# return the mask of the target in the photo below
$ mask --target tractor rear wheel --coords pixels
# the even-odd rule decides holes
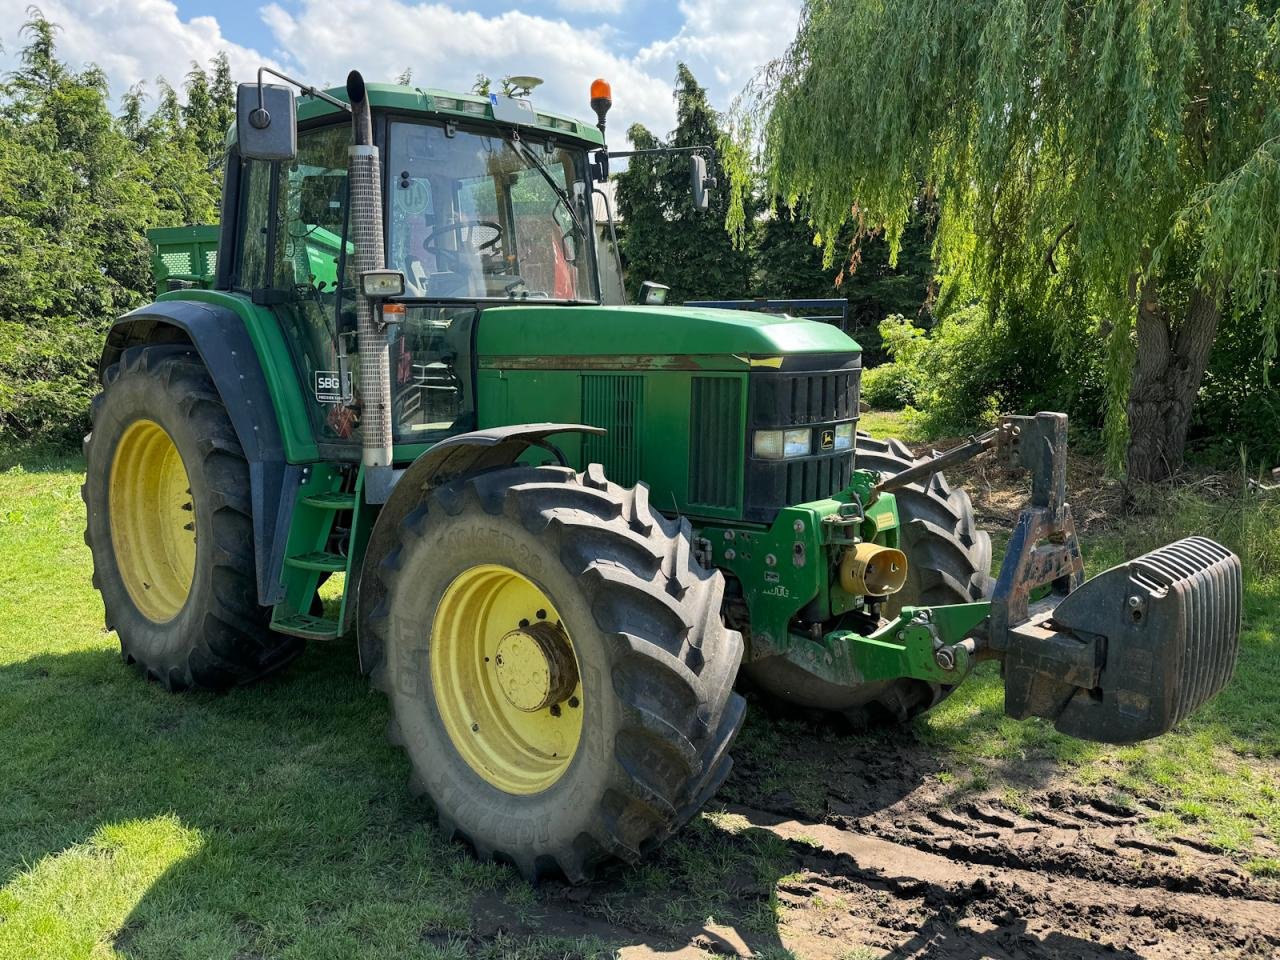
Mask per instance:
[[[393,717],[388,734],[409,756],[414,790],[431,796],[444,834],[469,842],[479,856],[513,863],[528,879],[559,872],[575,883],[587,879],[599,864],[615,858],[633,863],[687,821],[717,789],[732,766],[728,750],[741,722],[745,703],[732,689],[742,653],[742,638],[722,622],[723,576],[693,560],[689,522],[667,519],[649,507],[645,486],[627,489],[608,482],[598,464],[581,473],[557,466],[504,468],[445,483],[406,516],[380,571],[387,593],[370,619],[384,650],[372,680],[390,699]]]
[[[81,489],[87,512],[85,540],[93,555],[93,582],[103,598],[107,628],[117,631],[125,660],[172,691],[194,688],[221,690],[256,679],[292,660],[304,648],[301,640],[268,632],[269,610],[257,604],[248,465],[225,408],[198,355],[183,346],[132,347],[104,374],[104,390],[93,400],[91,433],[85,438],[86,480]]]
[[[990,537],[976,526],[971,502],[965,491],[952,488],[940,473],[930,479],[895,491],[901,525],[900,546],[908,558],[908,575],[904,587],[884,604],[884,616],[895,616],[903,606],[925,606],[966,603],[988,598],[992,590]],[[886,722],[906,722],[939,704],[955,687],[907,678],[848,687],[829,683],[778,656],[746,664],[743,672],[770,697],[803,707],[843,714],[858,729]],[[856,439],[855,467],[875,470],[886,476],[896,475],[919,461],[908,448],[897,440],[878,440],[859,432]]]

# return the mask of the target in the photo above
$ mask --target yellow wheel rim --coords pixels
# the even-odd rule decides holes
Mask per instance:
[[[136,608],[154,623],[168,622],[181,610],[189,594],[196,563],[195,511],[187,472],[174,443],[166,431],[154,421],[142,419],[129,424],[117,444],[110,474],[109,519],[117,568]]]
[[[458,575],[445,590],[434,617],[430,642],[430,670],[437,708],[453,745],[471,768],[489,784],[509,794],[528,795],[546,790],[564,774],[576,753],[581,738],[583,705],[576,650],[559,614],[547,595],[529,579],[504,565],[486,564],[473,567]]]

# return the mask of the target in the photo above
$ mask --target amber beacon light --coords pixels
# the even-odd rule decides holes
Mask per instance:
[[[590,92],[590,104],[597,116],[597,125],[603,134],[605,129],[606,115],[612,105],[611,88],[608,82],[601,78],[597,78],[591,83]]]

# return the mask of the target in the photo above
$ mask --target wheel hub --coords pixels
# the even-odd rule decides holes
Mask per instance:
[[[567,635],[561,625],[540,621],[509,631],[500,641],[493,661],[499,689],[510,704],[519,710],[531,713],[559,704],[570,697],[578,683],[577,668]]]
[[[118,440],[111,467],[108,511],[117,568],[135,607],[152,622],[165,623],[174,618],[185,604],[191,588],[196,564],[196,513],[186,468],[171,437],[157,422],[140,418],[129,425]]]
[[[432,690],[442,724],[461,757],[486,782],[511,795],[529,795],[547,789],[567,771],[581,743],[585,709],[576,644],[550,597],[534,581],[505,565],[488,563],[471,567],[458,574],[442,594],[431,624],[430,667]]]

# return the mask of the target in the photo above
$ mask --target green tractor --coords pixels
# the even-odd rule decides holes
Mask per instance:
[[[862,721],[906,721],[940,702],[984,659],[1001,660],[1008,714],[1043,717],[1073,736],[1123,744],[1162,734],[1227,682],[1237,655],[1241,595],[1239,559],[1209,539],[1189,537],[1086,581],[1065,491],[1066,421],[1060,413],[1004,418],[996,429],[932,460],[858,433],[860,347],[836,327],[792,317],[661,304],[605,305],[601,289],[619,289],[619,260],[595,198],[608,173],[606,84],[592,86],[596,124],[543,112],[525,100],[364,83],[358,74],[330,92],[262,82],[239,89],[236,128],[228,137],[221,225],[156,232],[157,299],[114,323],[101,360],[84,489],[95,582],[126,661],[169,690],[225,690],[290,664],[308,642],[356,635],[360,667],[390,699],[390,738],[407,752],[415,788],[432,798],[443,831],[533,877],[554,872],[580,882],[604,862],[638,860],[693,816],[725,780],[746,704],[734,688],[740,672],[773,697]],[[1032,493],[995,580],[990,538],[976,527],[968,496],[945,482],[939,469],[986,450],[1030,471]],[[709,187],[702,157],[690,161],[695,196]]]

